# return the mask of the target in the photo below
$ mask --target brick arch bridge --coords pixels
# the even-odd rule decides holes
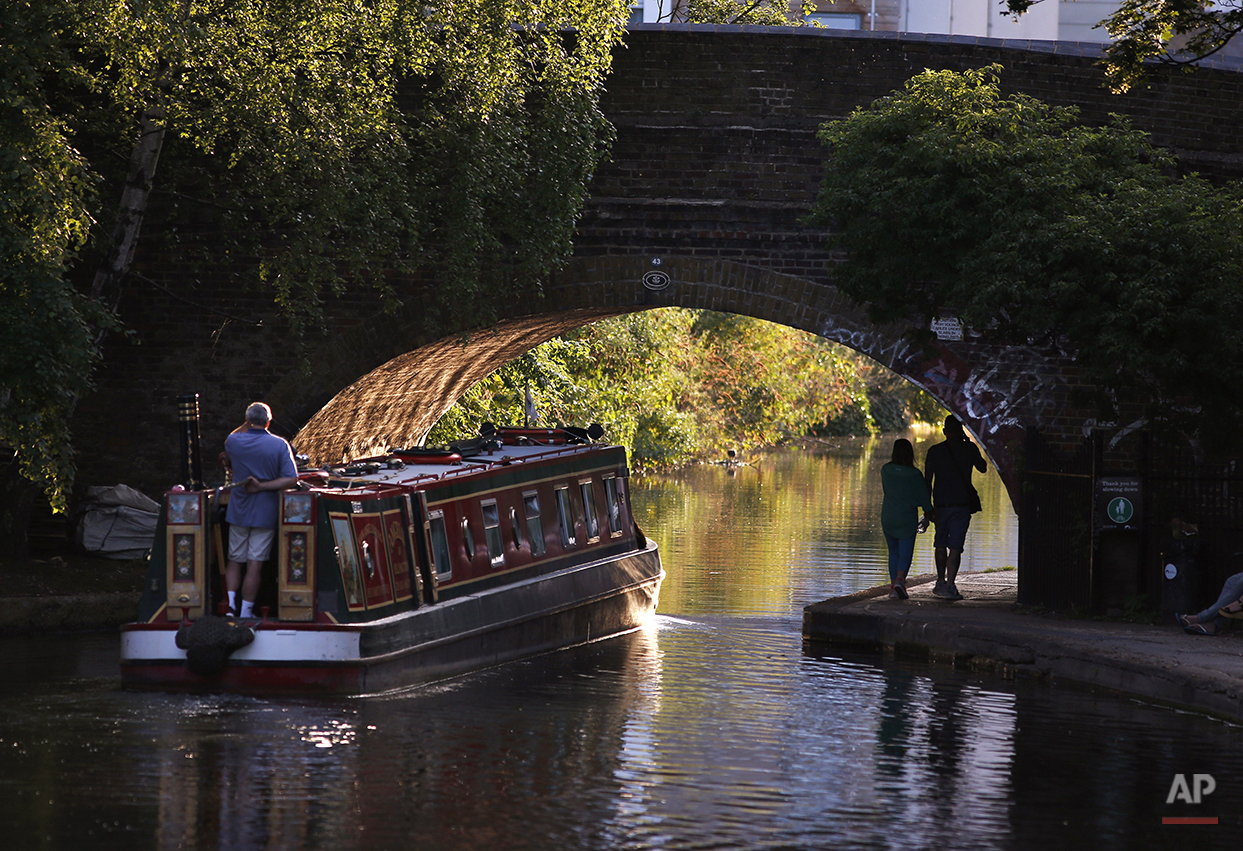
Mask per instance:
[[[1036,415],[1047,421],[1066,405],[1066,375],[1034,349],[991,347],[968,342],[929,353],[903,339],[902,328],[875,326],[827,282],[775,272],[732,260],[670,256],[601,256],[573,259],[550,286],[548,301],[558,305],[556,311],[519,317],[468,335],[447,337],[399,354],[352,382],[320,408],[320,391],[307,380],[292,376],[274,386],[268,398],[279,411],[315,411],[297,433],[295,445],[318,463],[384,451],[387,447],[416,444],[463,392],[496,368],[557,334],[604,318],[664,306],[703,308],[757,317],[823,336],[867,355],[937,396],[972,428],[1009,483],[1023,435],[1024,416]],[[323,357],[317,371],[331,369],[348,352],[373,358],[388,345],[372,328],[345,334]],[[407,341],[418,316],[390,318],[384,337]],[[644,283],[645,274],[655,271],[668,277],[668,285],[652,292]]]
[[[611,161],[596,175],[571,262],[556,273],[542,302],[511,307],[508,320],[494,328],[473,328],[468,317],[450,317],[433,333],[422,331],[417,312],[389,314],[369,294],[349,294],[333,306],[328,333],[310,340],[305,362],[297,360],[267,294],[229,292],[210,280],[186,281],[168,259],[139,257],[142,274],[119,307],[141,345],[110,343],[95,391],[82,402],[75,425],[81,485],[122,481],[154,491],[175,481],[178,471],[174,397],[195,390],[202,395],[204,444],[218,447],[252,398],[268,400],[276,409],[276,428],[321,460],[376,447],[417,442],[461,393],[495,367],[565,330],[608,316],[671,305],[736,312],[816,333],[864,352],[929,391],[965,420],[993,460],[1016,498],[1023,433],[1033,426],[1070,444],[1093,423],[1069,401],[1077,380],[1073,365],[1032,348],[999,348],[971,335],[927,352],[904,342],[900,328],[877,328],[835,291],[825,234],[800,223],[814,198],[826,157],[814,136],[817,126],[891,91],[925,68],[962,70],[1000,62],[1003,88],[1080,108],[1085,121],[1104,121],[1109,112],[1122,112],[1181,158],[1185,167],[1222,180],[1243,177],[1243,75],[1231,67],[1155,75],[1149,88],[1121,98],[1104,90],[1096,45],[1012,42],[975,38],[799,29],[652,25],[634,28],[618,51],[602,104],[618,132]],[[669,285],[657,291],[644,285],[645,273],[667,274]]]

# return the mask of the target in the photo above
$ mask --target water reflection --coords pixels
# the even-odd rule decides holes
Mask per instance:
[[[993,680],[954,670],[865,655],[811,655],[777,619],[659,617],[654,629],[406,693],[362,700],[288,701],[123,693],[112,678],[71,678],[0,698],[0,813],[11,848],[395,848],[415,843],[440,849],[955,848],[1066,848],[1119,849],[1173,847],[1158,823],[1173,773],[1208,772],[1218,778],[1213,813],[1237,822],[1242,745],[1238,727],[1088,692]],[[81,639],[61,639],[66,656]]]
[[[864,439],[843,438],[817,451],[778,451],[749,458],[747,466],[734,470],[708,464],[646,479],[635,491],[637,519],[645,532],[660,544],[666,565],[676,565],[662,587],[660,611],[685,614],[729,613],[755,615],[797,616],[805,605],[888,581],[887,554],[879,523],[881,503],[880,468],[888,459],[894,435]],[[1000,478],[990,464],[988,475],[974,477],[985,509],[973,517],[962,569],[983,571],[1017,564],[1017,519]],[[931,533],[917,539],[912,575],[934,572]],[[921,470],[926,449],[940,437],[923,431],[904,435],[913,441]]]
[[[804,648],[798,626],[802,603],[874,583],[885,569],[868,504],[878,450],[860,445],[847,452],[864,473],[833,457],[772,458],[729,479],[717,468],[655,483],[635,499],[664,501],[676,510],[647,530],[665,545],[672,593],[662,593],[661,613],[649,630],[398,694],[354,700],[278,700],[127,693],[118,690],[116,636],[55,636],[0,640],[0,810],[6,847],[68,849],[392,848],[677,851],[684,849],[1136,849],[1225,844],[1243,815],[1243,736],[1236,726],[1105,695],[998,679],[891,658]],[[1219,784],[1211,801],[1199,806],[1164,803],[1175,773],[1210,773]],[[1223,817],[1219,827],[1162,828],[1160,816],[1202,814]],[[1004,533],[997,543],[978,538],[978,551],[1007,552]],[[775,540],[748,525],[749,517],[772,532]]]

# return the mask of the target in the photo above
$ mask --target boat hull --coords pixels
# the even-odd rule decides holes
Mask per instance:
[[[206,692],[367,694],[383,692],[442,679],[526,657],[629,632],[644,625],[654,614],[664,573],[656,545],[648,540],[644,548],[428,606],[388,618],[359,624],[318,624],[258,623],[254,642],[234,652],[220,673],[201,677],[185,667],[185,652],[175,646],[177,624],[130,624],[122,629],[122,684],[130,688]]]

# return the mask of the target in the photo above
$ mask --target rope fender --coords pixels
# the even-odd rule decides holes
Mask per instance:
[[[186,651],[186,661],[189,671],[200,676],[211,676],[219,673],[227,663],[228,657],[232,652],[253,642],[255,635],[253,628],[228,619],[212,615],[207,615],[193,622],[181,624],[175,638],[175,646]]]

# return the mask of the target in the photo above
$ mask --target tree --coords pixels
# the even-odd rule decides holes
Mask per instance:
[[[83,156],[69,143],[73,127],[50,106],[56,92],[74,88],[80,72],[56,36],[64,17],[54,5],[33,4],[25,9],[7,3],[0,14],[0,28],[7,34],[0,44],[0,259],[0,438],[14,450],[20,475],[43,486],[54,506],[64,507],[72,463],[67,418],[97,355],[91,330],[106,323],[106,314],[72,288],[65,276],[88,237],[94,220],[90,204],[95,198],[95,178]]]
[[[644,466],[677,464],[693,458],[701,448],[701,433],[696,417],[682,405],[689,385],[690,330],[695,314],[687,310],[669,309],[632,314],[598,322],[544,343],[501,368],[471,389],[433,428],[426,441],[435,444],[474,436],[483,422],[519,426],[526,422],[525,401],[528,392],[535,406],[540,427],[602,423],[610,441],[627,447],[635,464]]]
[[[433,444],[474,436],[483,422],[519,426],[525,421],[524,400],[529,391],[541,417],[539,425],[602,423],[610,441],[626,446],[636,466],[667,467],[706,457],[722,458],[726,450],[771,445],[808,434],[863,434],[875,432],[865,374],[879,365],[836,344],[811,334],[745,316],[667,307],[601,321],[554,339],[513,360],[470,390],[434,427],[426,440]],[[910,422],[895,416],[888,424],[902,429]]]
[[[1052,107],[1025,95],[1001,96],[999,65],[961,74],[928,71],[910,80],[903,89],[819,130],[831,156],[813,216],[817,223],[834,227],[833,245],[846,253],[836,279],[843,292],[867,307],[876,321],[904,321],[919,329],[946,310],[1000,344],[1041,344],[1075,357],[1105,417],[1111,417],[1121,401],[1142,402],[1155,419],[1185,428],[1237,432],[1243,396],[1243,196],[1237,187],[1216,189],[1194,175],[1179,180],[1168,176],[1174,160],[1118,115],[1102,128],[1081,125],[1074,109]]]
[[[790,21],[791,4],[782,0],[663,0],[659,19],[672,22],[778,26],[801,25],[803,20]],[[800,5],[804,16],[815,8],[814,3],[808,0]]]
[[[859,364],[842,347],[817,336],[744,316],[702,311],[691,330],[694,340],[695,364],[694,375],[699,397],[696,405],[713,411],[719,445],[759,446],[776,444],[806,434],[833,432],[831,425],[846,420],[863,434],[872,431],[869,400]]]
[[[1188,65],[1219,52],[1243,29],[1243,7],[1235,0],[1222,3],[1210,0],[1122,0],[1117,9],[1102,22],[1112,40],[1106,49],[1105,68],[1114,92],[1126,92],[1143,78],[1143,62],[1153,58],[1172,65]],[[1020,16],[1041,0],[1006,0],[1008,13]]]
[[[494,287],[536,296],[550,269],[569,253],[574,222],[586,198],[586,185],[611,136],[597,99],[629,7],[625,0],[462,0],[453,3],[337,0],[28,0],[4,5],[0,102],[0,190],[5,332],[0,338],[0,438],[11,444],[26,475],[41,482],[55,507],[62,508],[73,471],[67,419],[82,392],[139,245],[148,208],[157,196],[174,218],[183,208],[216,212],[210,239],[170,229],[161,237],[185,258],[235,270],[240,285],[267,287],[298,332],[313,324],[325,295],[369,286],[396,308],[390,274],[436,271],[457,306],[484,319],[500,300],[484,296]]]

